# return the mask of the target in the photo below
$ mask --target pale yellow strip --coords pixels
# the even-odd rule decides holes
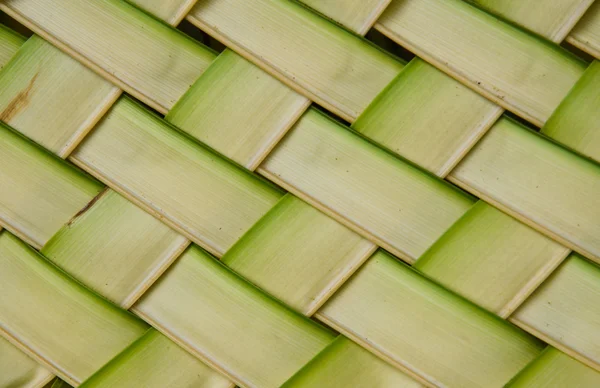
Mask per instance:
[[[472,199],[441,181],[415,168],[373,145],[311,108],[298,122],[259,168],[259,172],[319,209],[332,216],[370,240],[412,263],[419,256],[473,204]]]
[[[540,356],[515,377],[515,378],[506,388],[563,388],[567,387],[590,388],[595,388],[600,386],[600,372],[588,367],[556,349],[549,346]]]
[[[333,340],[333,335],[327,330],[308,319],[288,309],[236,275],[219,262],[195,246],[191,246],[180,258],[134,306],[133,311],[194,355],[223,373],[239,385],[257,387],[278,387],[315,356]]]
[[[593,61],[572,90],[555,111],[541,131],[545,135],[550,137],[566,145],[584,155],[600,163],[600,61]]]
[[[478,305],[504,318],[514,311],[550,274],[571,251],[567,248],[480,200],[436,242],[415,264],[415,268],[450,290],[463,296]]]
[[[70,384],[75,385],[81,382],[143,334],[147,327],[144,323],[89,291],[60,271],[40,255],[4,230],[0,235],[0,318],[2,335],[10,337],[11,341]]]
[[[268,183],[229,162],[183,135],[158,117],[128,98],[122,97],[71,156],[71,160],[124,196],[185,236],[216,255],[220,256],[278,201],[282,193]]]
[[[309,105],[310,100],[288,87],[272,76],[227,48],[211,65],[170,111],[166,119],[197,139],[234,161],[251,170],[255,169]],[[341,5],[336,2],[305,1],[304,3],[326,14],[337,22],[346,23],[355,27],[354,31],[360,34],[366,33],[366,28],[372,24],[390,0],[377,0],[369,1],[345,0],[345,4]]]
[[[214,53],[181,33],[122,0],[89,1],[75,0],[11,0],[0,3],[0,8],[52,43],[124,90],[164,114],[184,93],[214,58]]]
[[[256,224],[223,256],[222,261],[236,272],[299,312],[306,315],[312,315],[374,251],[376,246],[304,202],[288,194]]]
[[[37,36],[33,36],[21,49],[16,56],[0,74],[0,87],[3,91],[0,97],[0,118],[18,131],[64,159],[76,146],[106,112],[122,92],[121,90],[77,61]],[[138,0],[138,5],[146,5],[147,11],[152,12],[158,17],[174,23],[182,18],[196,1],[176,0],[159,4],[153,0]],[[69,106],[69,113],[65,114],[64,106]]]
[[[474,148],[449,175],[449,180],[548,235],[563,244],[595,260],[600,261],[600,186],[600,166],[563,148],[507,118],[501,118]]]
[[[368,388],[418,388],[423,386],[408,376],[371,353],[343,336],[339,336],[336,340],[309,363],[291,379],[286,382],[282,388],[301,388],[345,387]]]
[[[150,328],[146,334],[96,373],[80,387],[84,388],[103,387],[107,388],[120,387],[132,387],[155,388],[176,387],[227,388],[233,388],[234,384],[223,376],[210,368],[195,357],[174,343],[162,334]]]
[[[380,250],[316,313],[318,318],[407,373],[428,385],[454,387],[502,386],[539,354],[543,345],[534,338],[426,279],[415,271]]]
[[[54,376],[52,373],[40,365],[7,340],[0,336],[0,387],[40,388],[47,384]]]
[[[110,107],[121,93],[120,89],[85,67],[38,36],[33,36],[26,42],[0,74],[0,119],[45,148],[63,158],[67,156]]]
[[[188,17],[191,22],[218,39],[232,49],[266,70],[299,92],[349,121],[353,121],[368,104],[394,77],[403,68],[401,63],[357,36],[345,30],[296,3],[291,1],[231,0],[211,0],[200,2],[193,8]]]
[[[181,20],[185,17],[198,0],[130,0],[130,2],[138,6],[149,13],[171,25],[178,25]]]
[[[25,41],[25,38],[19,35],[15,32],[11,30],[3,25],[0,25],[0,69],[5,66],[7,62],[11,59]]]
[[[577,22],[595,0],[576,0],[542,1],[504,0],[468,0],[478,5],[492,13],[498,15],[542,36],[556,43],[561,43]]]
[[[567,38],[567,42],[595,57],[600,60],[600,2],[596,1],[589,9]]]
[[[500,105],[539,126],[543,124],[584,71],[586,65],[564,50],[501,21],[461,0],[407,0],[392,2],[378,21],[376,27],[389,37],[448,74]]]
[[[392,0],[339,0],[333,1],[311,0],[301,0],[301,2],[352,31],[360,35],[365,35]]]
[[[0,174],[0,223],[6,228],[34,247],[41,248],[50,237],[101,191],[101,185],[72,166],[52,155],[6,127],[0,123],[0,154],[2,158]]]
[[[420,59],[416,57],[406,66],[398,77],[378,96],[352,125],[352,128],[391,151],[403,157],[438,176],[443,177],[448,173],[483,135],[502,113],[503,109]]]
[[[218,152],[250,170],[254,170],[272,149],[310,104],[309,100],[291,89],[242,57],[227,49],[219,56],[169,112],[165,119]]]
[[[536,291],[510,318],[512,322],[535,335],[573,357],[595,369],[600,371],[600,268],[575,254],[569,257]]]
[[[130,307],[148,287],[152,284],[189,244],[189,240],[178,234],[156,219],[110,189],[106,189],[95,202],[81,211],[66,225],[42,248],[41,252],[55,264],[90,288],[114,303],[126,309]]]

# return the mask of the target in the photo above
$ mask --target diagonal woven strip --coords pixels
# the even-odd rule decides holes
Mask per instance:
[[[0,387],[86,386],[93,387],[419,387],[487,387],[600,387],[600,3],[586,0],[528,2],[489,0],[340,0],[335,2],[274,0],[2,0],[0,9],[33,32],[27,39],[0,24],[0,362]],[[395,56],[363,37],[374,29],[416,56],[408,61]]]

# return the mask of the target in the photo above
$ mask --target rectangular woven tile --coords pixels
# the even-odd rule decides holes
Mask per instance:
[[[81,387],[151,386],[200,386],[210,388],[230,388],[234,385],[221,375],[207,366],[154,329],[149,329],[142,337],[106,365],[83,384]]]
[[[77,284],[8,232],[4,231],[0,235],[0,253],[2,257],[0,274],[1,278],[0,318],[3,323],[3,332],[16,342],[21,344],[45,364],[64,379],[75,384],[81,382],[144,333],[147,327],[144,323]],[[31,282],[30,287],[23,287],[26,282]],[[43,316],[44,320],[39,320],[38,316]]]

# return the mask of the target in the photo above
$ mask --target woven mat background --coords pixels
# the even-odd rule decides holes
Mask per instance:
[[[0,326],[0,387],[84,386],[89,387],[415,387],[600,387],[600,54],[600,2],[591,0],[303,0],[2,0],[0,35]]]

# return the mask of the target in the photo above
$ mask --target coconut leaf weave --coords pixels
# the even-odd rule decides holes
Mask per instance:
[[[600,2],[591,0],[163,0],[1,0],[0,5],[0,261],[0,387],[422,387],[600,387]]]

